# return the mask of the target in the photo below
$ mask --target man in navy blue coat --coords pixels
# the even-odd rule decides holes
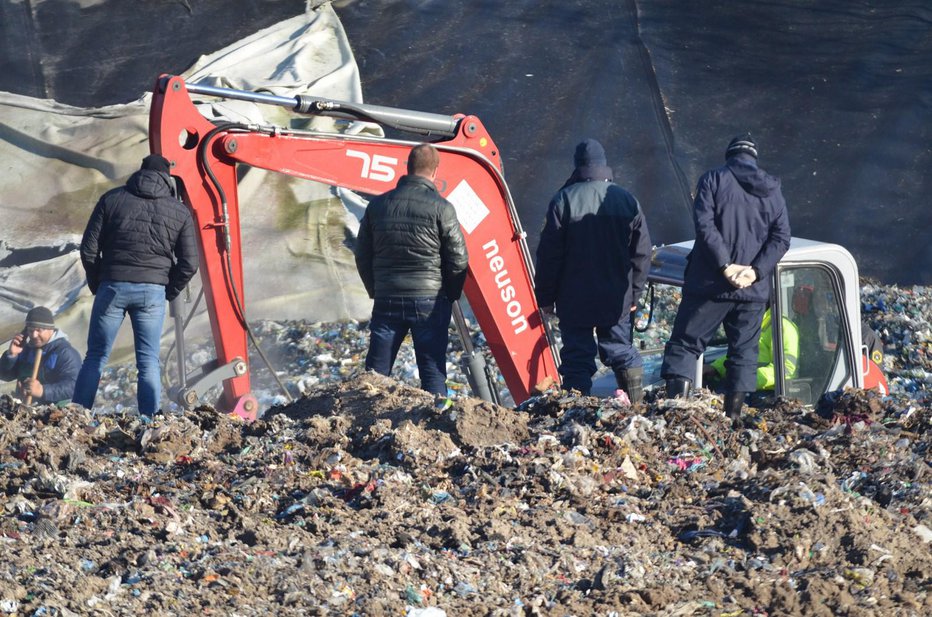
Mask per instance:
[[[695,243],[688,259],[681,303],[676,316],[671,337],[666,346],[661,373],[665,380],[669,397],[688,396],[698,360],[717,328],[723,324],[728,343],[724,406],[728,416],[737,421],[747,393],[755,390],[759,335],[770,292],[770,278],[777,264],[789,247],[791,235],[787,211],[779,179],[768,174],[757,166],[757,148],[749,134],[733,138],[727,147],[724,166],[706,172],[699,180],[694,205]]]
[[[613,369],[619,387],[625,390],[633,403],[642,399],[643,360],[632,342],[631,315],[644,288],[651,258],[651,243],[646,222],[638,202],[631,193],[613,182],[613,171],[607,164],[604,150],[597,140],[587,139],[576,146],[573,174],[551,200],[537,250],[535,292],[539,304],[544,312],[556,311],[563,342],[560,371],[564,388],[590,394],[597,352],[603,364]]]

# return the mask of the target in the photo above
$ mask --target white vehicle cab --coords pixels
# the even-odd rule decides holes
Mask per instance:
[[[858,267],[853,257],[843,246],[794,237],[788,250],[771,277],[771,313],[775,316],[779,315],[795,324],[799,337],[799,348],[795,375],[788,375],[786,370],[775,370],[774,394],[800,400],[805,404],[814,404],[823,393],[848,387],[863,388],[879,387],[885,394],[889,389],[878,365],[872,359],[863,343]],[[664,343],[668,337],[681,292],[687,257],[694,242],[688,241],[654,248],[645,299],[646,324],[639,324],[634,342],[642,341],[641,352],[645,362],[644,384],[647,389],[663,384],[660,374]],[[702,365],[725,353],[724,335],[715,338],[697,364],[693,384],[702,386]],[[783,320],[773,317],[772,322],[774,367],[784,367]],[[609,396],[616,387],[612,373],[601,371],[594,381],[592,395]],[[657,296],[678,300],[664,303],[667,313],[661,314]],[[658,339],[657,334],[661,328],[667,328]],[[645,343],[650,339],[656,341],[652,347]]]

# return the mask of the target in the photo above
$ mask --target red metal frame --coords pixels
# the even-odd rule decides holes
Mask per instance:
[[[242,252],[235,166],[239,163],[376,195],[393,188],[405,172],[408,153],[417,143],[372,137],[313,133],[277,133],[232,131],[218,134],[206,150],[207,161],[224,193],[229,226],[230,246],[226,247],[223,204],[199,159],[198,148],[215,126],[197,111],[181,78],[165,76],[156,87],[150,113],[150,149],[173,162],[173,174],[184,182],[183,199],[192,209],[199,232],[201,273],[218,359],[222,365],[236,358],[248,359],[246,333],[234,293],[243,301]],[[502,176],[499,151],[481,122],[473,116],[461,117],[455,137],[434,144],[442,156],[437,179],[438,190],[455,205],[466,239],[470,263],[464,292],[516,404],[532,395],[534,387],[550,378],[559,383],[557,365],[533,291],[530,260],[508,189]],[[243,400],[250,397],[249,373],[224,381],[224,400],[221,405],[243,415]],[[232,268],[232,281],[228,274],[227,257]]]

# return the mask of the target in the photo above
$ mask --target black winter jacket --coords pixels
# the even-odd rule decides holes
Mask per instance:
[[[757,167],[756,159],[747,154],[739,154],[728,159],[725,165],[707,172],[699,180],[694,204],[695,244],[688,258],[683,291],[701,297],[729,300],[764,302],[769,298],[769,278],[777,264],[789,247],[791,234],[787,211],[779,180]],[[758,272],[758,281],[744,289],[737,289],[728,282],[721,270],[727,264],[752,265]]]
[[[79,353],[69,342],[66,335],[57,329],[50,341],[42,347],[43,354],[40,363],[37,379],[43,386],[43,396],[33,400],[40,404],[53,404],[70,400],[73,394],[77,376],[82,364],[82,359]],[[0,357],[0,379],[5,381],[26,379],[31,377],[36,351],[34,347],[25,347],[22,352],[12,357],[7,350]],[[25,398],[24,394],[17,388],[17,396]]]
[[[441,196],[430,179],[410,174],[402,177],[396,188],[373,199],[368,205],[361,221],[355,251],[357,269],[370,298],[403,297],[435,297],[442,291],[451,302],[460,298],[465,280],[468,258],[465,241],[453,205]]]
[[[177,296],[197,271],[198,261],[196,240],[192,216],[187,207],[172,195],[171,180],[168,174],[151,170],[139,170],[130,177],[125,186],[108,191],[99,200],[84,231],[81,247],[81,257],[90,290],[94,293],[102,280],[158,284],[166,286],[166,299],[171,300]]]
[[[636,199],[627,190],[607,180],[591,179],[575,174],[551,200],[536,255],[535,293],[540,306],[554,305],[561,322],[568,326],[609,326],[618,322],[638,300],[643,290],[648,272],[652,248],[647,224]]]

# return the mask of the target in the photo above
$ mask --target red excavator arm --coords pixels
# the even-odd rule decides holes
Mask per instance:
[[[532,266],[523,232],[502,173],[500,152],[476,116],[449,116],[321,99],[303,95],[292,98],[185,83],[179,76],[161,76],[156,85],[150,111],[150,149],[172,161],[172,175],[181,180],[181,197],[191,208],[199,235],[200,269],[217,355],[212,371],[223,376],[224,396],[219,407],[247,418],[255,418],[256,402],[250,392],[244,288],[236,164],[244,164],[375,195],[393,188],[405,172],[408,153],[418,142],[231,123],[212,123],[199,113],[191,98],[191,93],[288,107],[297,113],[371,121],[403,130],[442,137],[434,142],[441,156],[437,184],[441,194],[454,204],[466,239],[470,261],[464,293],[516,404],[528,398],[536,385],[549,380],[559,381],[554,353],[533,292]]]

